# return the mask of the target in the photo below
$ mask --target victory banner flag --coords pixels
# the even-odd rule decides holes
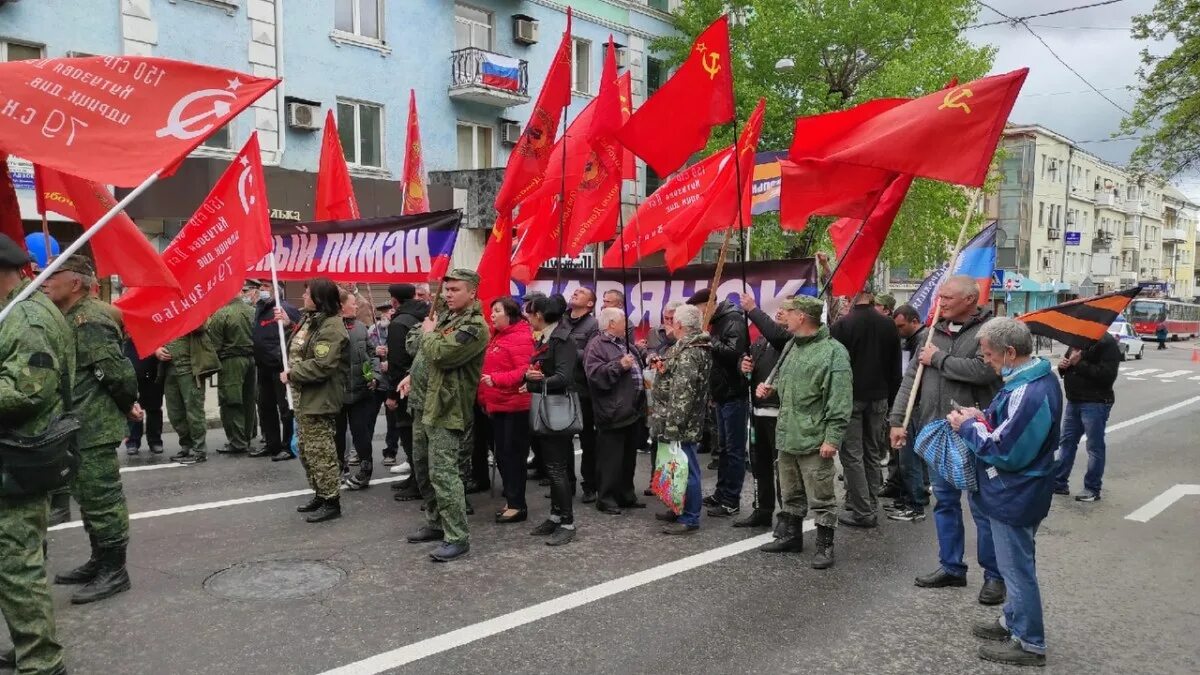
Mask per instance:
[[[163,345],[198,328],[218,309],[236,296],[242,288],[246,268],[263,258],[270,250],[268,206],[257,133],[254,133],[206,198],[163,254],[167,267],[180,283],[181,289],[135,288],[114,302],[122,312],[125,325],[141,357],[146,357]]]
[[[1112,293],[1077,300],[1020,315],[1017,319],[1027,324],[1031,332],[1079,349],[1087,349],[1101,339],[1110,326],[1140,292],[1139,286]]]
[[[415,90],[410,90],[409,114],[403,176],[403,213],[409,215],[428,212],[430,208],[426,182],[415,95]]]
[[[339,282],[385,283],[435,281],[444,278],[453,251],[462,215],[457,209],[406,216],[394,216],[345,221],[329,221],[302,223],[273,220],[271,228],[279,280],[306,280],[320,276]],[[269,260],[255,260],[247,275],[267,277],[270,273]]]
[[[330,109],[324,126],[314,205],[314,220],[321,221],[359,219],[360,213],[332,109]]]
[[[131,187],[141,183],[157,170],[165,177],[202,141],[279,83],[279,79],[257,77],[211,66],[157,57],[126,56],[72,57],[0,63],[0,149],[38,164],[103,184]]]

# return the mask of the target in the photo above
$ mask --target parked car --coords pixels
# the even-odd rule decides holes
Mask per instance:
[[[1117,339],[1120,347],[1123,361],[1130,357],[1141,360],[1144,354],[1144,343],[1129,323],[1122,321],[1117,321],[1112,324],[1107,331]]]

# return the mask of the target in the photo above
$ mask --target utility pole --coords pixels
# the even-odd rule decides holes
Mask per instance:
[[[1070,212],[1071,180],[1071,165],[1073,157],[1074,147],[1068,144],[1068,156],[1065,175],[1065,185],[1064,226],[1061,235],[1062,239],[1059,282],[1064,283],[1065,277],[1067,238],[1067,229],[1072,223]]]

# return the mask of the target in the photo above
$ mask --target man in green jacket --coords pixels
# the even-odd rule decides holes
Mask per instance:
[[[177,338],[155,352],[156,357],[167,364],[164,375],[164,393],[168,416],[171,424],[178,434],[181,450],[170,459],[187,465],[206,461],[206,430],[204,384],[205,378],[217,370],[216,357],[202,327],[186,335]]]
[[[755,393],[760,400],[777,391],[780,401],[780,411],[777,424],[778,472],[783,509],[780,514],[782,537],[760,548],[766,552],[798,552],[802,550],[803,520],[811,509],[817,526],[817,550],[812,562],[813,569],[827,569],[834,564],[833,542],[837,519],[834,486],[834,457],[838,452],[851,416],[853,400],[851,368],[847,350],[830,336],[828,328],[821,323],[822,302],[816,298],[800,295],[783,302],[783,317],[792,336],[792,346],[782,361],[774,384],[761,383]]]
[[[445,278],[441,289],[447,312],[441,317],[434,315],[425,319],[419,334],[409,339],[420,341],[409,379],[401,384],[401,395],[413,392],[410,407],[414,422],[414,475],[425,502],[428,524],[407,538],[412,543],[442,540],[444,544],[430,554],[436,562],[450,562],[469,553],[469,532],[466,517],[465,493],[458,467],[459,452],[463,445],[467,422],[471,419],[489,333],[476,298],[479,276],[471,270],[454,269]]]
[[[244,453],[248,451],[255,424],[255,386],[256,376],[253,358],[254,349],[252,336],[254,311],[239,294],[218,310],[209,319],[204,329],[220,362],[218,389],[218,400],[221,419],[228,443],[217,451],[221,453]]]
[[[139,416],[137,379],[132,364],[124,354],[122,329],[112,317],[111,306],[91,296],[90,291],[95,281],[95,271],[90,259],[77,253],[68,259],[44,285],[46,294],[62,312],[75,337],[76,365],[73,393],[74,412],[83,423],[76,437],[82,462],[71,486],[71,493],[79,504],[84,524],[91,542],[91,557],[82,566],[55,577],[55,584],[85,584],[71,599],[73,604],[84,604],[104,599],[131,588],[125,562],[129,533],[129,514],[121,483],[117,450],[127,431],[127,420]]]

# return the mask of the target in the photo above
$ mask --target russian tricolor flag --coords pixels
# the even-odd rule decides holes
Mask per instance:
[[[980,290],[979,305],[988,302],[996,260],[996,249],[995,242],[997,225],[994,221],[985,227],[966,244],[959,256],[954,274],[970,276],[976,280]],[[948,263],[943,265],[925,279],[911,297],[909,303],[920,315],[924,322],[928,322],[937,288],[947,273]]]
[[[520,71],[518,59],[491,53],[484,53],[481,67],[483,84],[491,87],[517,92],[520,88],[519,75]]]
[[[431,258],[431,270],[429,276],[429,282],[441,281],[448,272],[458,233],[458,226],[444,228],[430,227],[428,231],[428,241]]]

